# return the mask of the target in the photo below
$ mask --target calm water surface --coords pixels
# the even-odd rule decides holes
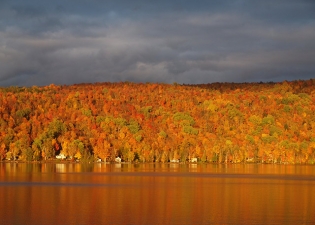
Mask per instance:
[[[218,165],[186,164],[100,164],[40,163],[36,164],[20,163],[0,163],[0,224],[93,224],[240,224],[315,224],[315,166],[307,165]]]

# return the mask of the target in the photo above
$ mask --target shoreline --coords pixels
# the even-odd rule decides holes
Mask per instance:
[[[20,161],[18,160],[14,161],[2,160],[4,161],[0,161],[0,163],[17,164],[106,164],[110,165],[111,164],[115,165],[124,164],[122,165],[132,164],[136,165],[143,164],[159,164],[159,165],[163,164],[168,165],[166,164],[175,165],[186,165],[184,164],[191,165],[241,165],[239,164],[248,165],[315,165],[314,163],[282,163],[252,162],[228,163],[223,163],[201,162],[150,162],[98,162],[94,161],[90,162],[79,161],[63,160],[53,160],[31,161]]]

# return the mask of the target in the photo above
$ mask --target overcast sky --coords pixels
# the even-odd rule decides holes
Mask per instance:
[[[307,79],[315,78],[315,0],[309,0],[193,0],[117,0],[113,1],[101,0],[0,0],[0,86],[16,85],[21,86],[60,84],[128,81],[137,82],[183,83],[242,82],[259,82]]]

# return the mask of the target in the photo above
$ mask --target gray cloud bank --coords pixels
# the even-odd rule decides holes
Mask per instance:
[[[111,1],[92,0],[60,1],[41,1],[37,0],[23,1],[15,1],[2,0],[0,4],[0,86],[18,85],[23,86],[58,84],[88,83],[109,81],[114,82],[120,81],[178,83],[245,82],[294,80],[315,78],[315,2],[303,0],[227,1],[176,1],[138,1],[121,0]]]

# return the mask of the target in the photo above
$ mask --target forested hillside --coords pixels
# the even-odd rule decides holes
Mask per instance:
[[[118,83],[104,83],[38,87],[16,87],[0,88],[0,159],[31,161],[54,159],[56,154],[64,154],[70,159],[90,160],[99,159],[113,161],[118,155],[124,162],[168,162],[173,159],[179,159],[182,163],[196,157],[200,162],[224,163],[262,162],[267,163],[315,163],[315,79],[311,80],[276,83],[218,83],[198,85],[160,84],[149,83],[145,84],[138,84],[126,82]]]

